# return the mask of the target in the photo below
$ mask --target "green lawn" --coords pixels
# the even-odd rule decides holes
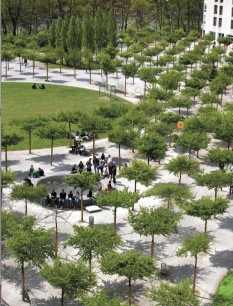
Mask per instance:
[[[232,270],[228,272],[228,273],[225,277],[220,284],[220,285],[214,298],[213,305],[214,306],[232,306],[233,304],[233,270]]]
[[[85,113],[92,112],[98,107],[116,103],[130,103],[126,101],[118,99],[110,101],[108,97],[100,96],[98,91],[96,91],[61,85],[53,85],[45,83],[46,89],[44,90],[36,89],[38,90],[31,90],[32,83],[18,83],[2,82],[2,125],[4,129],[10,129],[16,131],[20,130],[11,123],[12,118],[20,118],[39,115],[43,116],[46,115],[55,115],[61,111],[79,111]],[[47,140],[42,140],[33,135],[32,142],[32,149],[38,148],[49,147],[51,142]],[[9,148],[11,150],[19,150],[28,148],[28,142],[27,135],[24,134],[25,139],[16,146]],[[55,141],[55,146],[68,145],[69,141],[66,139]],[[74,131],[79,127],[73,126]],[[22,131],[19,132],[23,135]]]

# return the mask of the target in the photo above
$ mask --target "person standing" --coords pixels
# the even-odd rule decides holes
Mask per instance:
[[[81,160],[78,165],[79,171],[81,174],[83,172],[84,166],[83,162]]]
[[[65,204],[66,197],[66,193],[63,188],[62,191],[60,193],[60,197],[59,201],[60,205],[60,207],[62,210]]]
[[[117,172],[116,165],[113,165],[112,171],[112,175],[113,183],[116,184],[116,174]]]
[[[92,171],[91,166],[92,168],[91,158],[89,158],[89,159],[86,163],[86,165],[87,169],[85,169],[89,172],[91,172]]]
[[[93,159],[93,163],[95,174],[98,169],[99,163],[99,159],[95,158],[97,157],[95,155]]]

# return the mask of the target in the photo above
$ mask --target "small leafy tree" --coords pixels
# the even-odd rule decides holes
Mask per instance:
[[[216,198],[216,200],[215,201],[210,198],[211,197],[205,197],[205,196],[190,205],[187,205],[185,208],[186,213],[189,215],[201,218],[205,223],[205,227],[204,232],[207,233],[207,221],[211,219],[211,217],[216,215],[220,213],[221,214],[222,214],[226,211],[228,207],[229,201],[220,197]]]
[[[214,129],[215,134],[215,138],[225,141],[227,143],[227,147],[229,151],[230,146],[233,141],[233,119],[232,112],[228,112],[224,114],[222,114],[220,124],[216,125]]]
[[[108,254],[102,258],[100,262],[101,264],[101,269],[104,274],[108,274],[112,275],[117,274],[117,275],[126,277],[128,280],[128,302],[129,306],[131,306],[132,295],[131,284],[132,280],[142,279],[142,278],[151,276],[154,272],[155,266],[154,260],[152,258],[140,255],[137,251],[131,250],[133,251],[129,251],[122,253],[117,253],[113,252]]]
[[[220,170],[216,170],[209,173],[206,173],[197,175],[196,180],[198,186],[205,186],[209,189],[214,189],[215,193],[215,199],[217,198],[217,194],[220,187],[221,188],[226,187],[231,185],[233,180],[233,174],[231,173],[227,173]]]
[[[207,160],[211,162],[219,164],[221,163],[225,164],[229,163],[233,161],[233,151],[230,151],[226,149],[220,148],[213,148],[208,151]]]
[[[154,256],[154,236],[159,235],[168,236],[172,234],[177,227],[177,224],[181,218],[180,214],[174,215],[171,211],[164,207],[152,208],[140,207],[139,214],[132,211],[129,211],[128,221],[135,231],[142,235],[147,236],[151,236],[151,255],[152,259]]]
[[[200,166],[198,161],[189,159],[187,156],[183,155],[180,155],[175,158],[172,159],[163,167],[167,170],[177,176],[179,176],[179,184],[181,184],[181,178],[182,174],[186,174],[189,176],[194,176],[198,174],[201,170],[200,171]]]
[[[116,233],[116,224],[117,212],[117,208],[131,208],[135,205],[134,204],[138,202],[140,198],[140,196],[138,192],[129,192],[126,187],[125,189],[121,190],[113,190],[110,192],[103,192],[97,195],[96,200],[99,206],[112,206],[114,209],[114,214],[113,231],[115,235]]]
[[[134,76],[136,75],[138,70],[138,66],[133,62],[134,63],[127,64],[122,66],[122,73],[125,77],[125,96],[127,91],[126,88],[127,84],[126,80],[130,77],[132,77],[134,81]]]
[[[16,227],[16,228],[12,236],[8,237],[6,241],[6,247],[8,251],[12,254],[21,270],[22,284],[22,299],[24,302],[25,286],[25,279],[24,268],[26,262],[32,266],[40,267],[44,264],[46,259],[54,256],[55,248],[53,234],[53,229],[46,230],[45,228],[41,227],[35,227],[35,221],[36,221],[34,217],[25,218],[20,227]]]
[[[22,139],[23,141],[23,137],[22,137],[16,133],[10,131],[2,130],[1,146],[4,148],[5,154],[5,170],[7,173],[8,169],[8,156],[7,158],[8,148],[10,146],[17,145]]]
[[[81,222],[83,222],[83,209],[84,211],[83,202],[83,192],[86,190],[93,189],[95,185],[99,182],[100,178],[98,174],[94,174],[90,172],[82,172],[82,173],[69,176],[66,177],[66,182],[75,189],[79,187],[81,190],[80,196],[81,198]]]
[[[107,253],[112,251],[116,249],[122,245],[122,241],[120,237],[114,233],[113,235],[112,229],[107,225],[98,224],[90,227],[74,226],[74,234],[66,241],[65,246],[72,246],[78,250],[77,256],[78,254],[83,260],[88,262],[91,271],[92,265],[92,258],[99,258],[103,256]]]
[[[162,282],[158,287],[149,289],[148,292],[147,296],[153,301],[157,303],[157,305],[162,306],[188,306],[186,305],[193,306],[200,306],[200,302],[197,297],[193,295],[192,289],[190,287],[190,282],[189,280],[185,280],[180,282],[175,285],[172,284],[172,285]]]
[[[145,134],[140,138],[136,139],[135,144],[135,146],[143,157],[147,157],[148,161],[148,166],[150,162],[150,160],[155,160],[159,159],[159,160],[165,157],[167,149],[167,145],[166,142],[163,137],[161,137],[158,133],[154,132],[150,132],[146,134]]]
[[[186,237],[183,242],[183,244],[179,250],[176,253],[177,256],[187,256],[190,254],[193,258],[194,256],[195,263],[194,261],[193,280],[193,293],[195,293],[196,282],[197,266],[197,259],[199,254],[203,252],[207,252],[208,251],[210,247],[210,243],[212,239],[211,237],[205,234],[201,234],[199,233],[192,237]]]
[[[66,130],[64,126],[65,125],[60,125],[53,123],[50,122],[40,128],[38,128],[37,133],[38,137],[43,139],[47,139],[51,140],[51,155],[50,162],[51,166],[53,162],[53,152],[54,142],[57,138],[58,139],[62,138],[66,136]]]
[[[120,172],[119,177],[124,177],[130,180],[134,180],[134,186],[135,186],[134,190],[136,193],[137,189],[137,182],[138,182],[147,186],[156,178],[157,167],[152,167],[141,160],[133,159],[128,167],[123,168]]]
[[[25,217],[27,217],[27,215],[28,205],[27,207],[28,202],[35,203],[39,203],[39,202],[41,198],[42,197],[47,195],[47,188],[46,186],[41,184],[39,185],[34,186],[30,186],[27,184],[22,184],[18,185],[15,185],[13,186],[10,194],[10,198],[13,200],[19,201],[22,200],[25,202]]]
[[[115,306],[123,306],[119,297],[114,295],[114,297],[109,297],[108,293],[105,291],[99,291],[101,292],[96,292],[91,296],[87,295],[87,294],[83,296],[81,302],[86,306],[100,306],[98,305],[105,306],[110,306],[108,305]]]
[[[65,305],[64,304],[64,297],[72,298],[76,298],[79,294],[81,296],[85,291],[89,291],[92,287],[96,285],[96,278],[94,274],[90,271],[88,267],[86,267],[82,261],[76,263],[66,262],[63,261],[59,258],[55,258],[52,264],[44,264],[40,272],[43,277],[55,288],[61,289],[61,306]]]
[[[162,199],[165,203],[166,204],[168,209],[170,209],[171,208],[173,204],[175,204],[182,208],[183,208],[184,204],[186,204],[188,200],[190,200],[194,198],[193,194],[187,186],[174,183],[170,182],[166,183],[160,183],[155,185],[145,192],[144,195],[145,197],[152,196],[156,196]]]
[[[1,171],[1,193],[3,188],[7,188],[11,185],[13,184],[16,179],[16,173],[11,171],[5,172],[6,171]]]
[[[14,124],[20,127],[20,129],[27,133],[28,134],[29,148],[29,154],[33,153],[31,151],[32,133],[34,130],[42,125],[44,125],[48,120],[47,118],[39,117],[26,117],[28,118],[17,119],[17,118],[12,120],[13,124]]]
[[[17,229],[18,225],[19,226],[22,221],[19,214],[13,211],[2,210],[1,215],[1,234],[2,240],[4,240],[12,236]]]

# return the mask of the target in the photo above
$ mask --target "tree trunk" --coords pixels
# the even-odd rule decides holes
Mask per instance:
[[[181,184],[181,175],[182,175],[180,171],[179,178],[179,184]]]
[[[46,81],[48,81],[48,63],[46,63]]]
[[[197,254],[195,257],[195,262],[193,270],[193,293],[195,293],[196,281],[197,266]]]
[[[52,166],[53,160],[53,141],[54,141],[52,138],[51,143],[51,158],[50,163]]]
[[[136,186],[137,184],[136,179],[135,181],[135,185],[134,188],[135,186],[134,191],[135,193],[137,190]]]
[[[129,306],[131,306],[131,298],[132,294],[131,283],[131,279],[128,279],[128,300]]]
[[[71,130],[71,122],[70,121],[68,122],[69,128],[69,132],[70,144],[70,148],[72,144]]]
[[[25,201],[25,217],[27,217],[27,198]]]
[[[217,197],[217,193],[218,189],[217,188],[213,189],[215,190],[215,198],[214,198],[216,201]]]
[[[83,193],[81,190],[81,222],[84,222],[83,217]]]
[[[116,215],[117,209],[118,208],[114,207],[114,217],[113,230],[114,235],[116,235]]]
[[[62,287],[61,296],[61,306],[65,305],[64,304],[64,290]]]
[[[189,110],[187,106],[186,113],[186,118],[188,118],[189,114]]]
[[[57,257],[58,251],[58,228],[57,217],[58,211],[57,213],[57,209],[56,207],[55,214],[55,242],[56,246],[55,253],[55,257]]]
[[[8,170],[8,164],[7,151],[7,145],[5,148],[5,172],[9,171]]]
[[[62,62],[60,58],[60,75],[61,73],[61,66]]]
[[[76,80],[76,68],[74,64],[74,77]]]
[[[31,131],[29,131],[29,154],[33,153],[31,151]]]
[[[207,232],[207,220],[205,220],[205,230],[204,231],[206,235]]]
[[[94,131],[93,136],[93,158],[94,160],[95,152],[95,139],[96,135]]]
[[[89,72],[90,70],[90,80],[89,81],[91,85],[92,77],[92,70],[90,68]]]
[[[126,96],[126,88],[127,84],[126,77],[125,75],[125,91],[124,95]]]
[[[150,158],[148,156],[147,162],[149,166],[150,163]]]
[[[119,170],[121,170],[121,152],[120,148],[121,150],[121,145],[119,144],[118,148],[119,156],[119,160],[118,167],[119,165]]]
[[[20,74],[22,72],[21,65],[21,60],[19,55],[19,59],[20,69]]]
[[[88,255],[90,255],[88,259],[88,263],[90,272],[92,271],[92,258],[91,254]]]
[[[25,301],[24,297],[25,289],[25,282],[24,267],[24,261],[22,261],[21,264],[21,278],[22,284],[21,282],[22,294],[22,301]]]
[[[5,70],[5,76],[7,79],[7,63],[6,61]]]
[[[154,255],[154,234],[152,234],[151,247],[151,256],[153,259]]]

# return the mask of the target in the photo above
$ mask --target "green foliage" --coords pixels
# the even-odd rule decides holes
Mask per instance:
[[[144,112],[146,116],[148,116],[152,119],[157,118],[159,115],[164,113],[164,108],[163,104],[159,102],[154,99],[148,98],[145,99],[140,101],[136,106],[137,110],[142,111]]]
[[[133,77],[137,74],[138,70],[138,65],[137,67],[136,63],[132,62],[133,63],[127,64],[122,66],[122,73],[126,78]]]
[[[87,189],[93,189],[95,185],[99,182],[100,178],[98,174],[96,174],[89,172],[83,172],[78,174],[67,176],[65,180],[69,185],[76,189],[76,188],[80,187],[82,192]]]
[[[88,261],[91,268],[91,263],[93,258],[99,258],[106,255],[109,252],[111,252],[117,248],[122,245],[121,237],[113,233],[111,228],[107,225],[103,225],[99,224],[100,225],[95,225],[91,227],[74,226],[74,234],[71,236],[69,238],[65,244],[65,246],[72,246],[78,250],[77,256],[78,254],[84,261]]]
[[[207,160],[211,162],[217,163],[217,164],[221,163],[225,164],[226,163],[231,163],[233,160],[233,151],[228,150],[221,148],[213,148],[208,151]]]
[[[177,89],[179,85],[180,80],[181,82],[181,73],[175,70],[169,70],[171,71],[167,71],[161,74],[158,83],[164,88],[162,89],[169,90],[177,90]]]
[[[6,246],[7,250],[11,253],[20,267],[22,266],[23,262],[26,262],[30,265],[40,267],[44,264],[46,259],[54,256],[55,248],[54,240],[53,235],[54,230],[52,229],[47,230],[42,227],[35,227],[35,217],[28,217],[23,220],[22,224],[16,227],[11,236],[7,238],[6,242]]]
[[[17,229],[20,225],[21,221],[22,222],[20,217],[18,213],[11,211],[2,210],[1,215],[1,223],[2,221],[1,228],[1,233],[2,239],[6,239],[12,236]]]
[[[191,149],[195,150],[193,151],[198,151],[201,149],[206,149],[210,140],[205,134],[197,132],[185,132],[181,135],[176,137],[174,137],[175,145],[175,147],[179,147],[183,149],[188,149],[190,153]]]
[[[196,176],[200,171],[200,166],[198,161],[190,159],[187,156],[183,155],[178,155],[177,157],[170,160],[164,167],[167,170],[177,176],[178,174],[179,176],[179,183],[181,183],[181,176],[182,174],[186,174],[189,176]]]
[[[175,285],[171,285],[163,282],[159,285],[159,287],[149,289],[147,294],[149,298],[153,301],[158,303],[156,304],[159,306],[188,306],[186,305],[193,306],[199,306],[200,302],[197,297],[194,296],[191,288],[190,287],[190,281],[188,280],[183,280]]]
[[[120,276],[123,276],[130,280],[135,280],[140,279],[151,276],[154,272],[155,266],[154,260],[149,257],[141,255],[136,251],[132,250],[122,253],[117,253],[113,252],[108,254],[100,260],[101,265],[101,269],[104,274],[108,274],[112,275],[116,274]]]
[[[190,200],[194,198],[194,196],[187,186],[169,182],[170,183],[161,183],[157,184],[152,187],[147,191],[143,195],[147,197],[150,196],[156,196],[160,198],[164,201],[168,208],[172,207],[170,206],[174,204],[175,204],[182,208],[187,204],[188,200]]]
[[[231,270],[230,270],[221,282],[219,287],[214,297],[213,304],[213,306],[230,306],[233,302],[233,271]]]
[[[4,149],[5,149],[6,151],[8,146],[17,145],[22,139],[23,141],[23,137],[16,133],[11,131],[2,130],[2,133],[1,144]]]
[[[15,172],[7,171],[9,172],[1,171],[1,188],[4,189],[2,188],[7,188],[15,182],[16,178],[16,174]]]
[[[148,158],[148,164],[150,159],[153,160],[162,159],[166,156],[167,146],[167,145],[163,137],[161,137],[158,133],[154,132],[150,132],[148,133],[143,135],[142,137],[135,140],[135,146],[138,150],[141,155]]]
[[[52,122],[48,122],[47,124],[37,129],[36,133],[38,137],[45,139],[49,139],[49,140],[53,141],[60,138],[64,138],[65,137],[67,133],[65,128],[64,125],[60,125],[56,123]]]
[[[133,159],[128,167],[124,168],[120,171],[119,177],[124,177],[130,180],[134,180],[136,184],[138,182],[146,186],[148,186],[154,179],[155,181],[157,171],[157,167],[152,167],[148,165],[144,162],[140,160],[134,159]]]
[[[176,253],[177,256],[188,256],[189,254],[193,257],[197,257],[199,253],[208,251],[210,247],[210,243],[212,240],[213,239],[209,236],[205,234],[199,233],[194,236],[190,237],[186,237],[183,242],[183,244],[182,246]]]
[[[90,133],[90,132],[101,133],[107,132],[111,127],[111,122],[109,119],[101,117],[102,116],[93,115],[89,114],[91,115],[82,115],[80,118],[80,123],[82,130],[87,132]]]
[[[110,10],[109,11],[107,21],[107,39],[108,43],[113,44],[111,45],[116,46],[117,33],[117,29],[116,20],[115,18],[113,9],[112,9]]]
[[[70,298],[76,298],[80,293],[80,296],[83,292],[88,291],[94,286],[96,285],[96,278],[94,274],[90,271],[88,267],[86,267],[82,261],[76,263],[66,262],[63,261],[59,258],[55,258],[52,264],[45,264],[40,271],[42,276],[55,288],[58,288],[62,290],[62,296],[66,296]]]
[[[215,126],[215,137],[218,139],[220,139],[226,142],[228,146],[228,150],[230,145],[233,141],[233,119],[232,112],[230,112],[222,114],[220,124]]]
[[[122,304],[120,299],[118,296],[110,297],[109,296],[106,291],[99,291],[101,292],[96,292],[91,296],[86,295],[82,297],[82,298],[81,302],[86,306],[110,306],[108,305],[115,306],[121,306]]]
[[[131,109],[135,107],[131,104],[111,104],[107,106],[98,107],[100,108],[96,109],[95,114],[98,116],[103,116],[101,117],[112,119],[119,118],[129,111]]]

